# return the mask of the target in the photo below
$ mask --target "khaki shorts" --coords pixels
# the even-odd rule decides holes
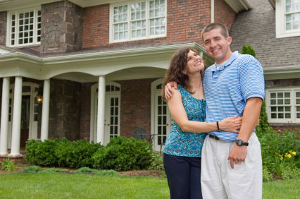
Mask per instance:
[[[262,199],[262,163],[260,143],[255,133],[253,133],[249,140],[249,146],[247,146],[247,155],[245,161],[234,165],[234,169],[231,168],[230,163],[227,159],[231,150],[235,144],[235,142],[227,142],[220,140],[216,140],[207,136],[203,145],[201,163],[201,180],[202,194],[204,199]]]

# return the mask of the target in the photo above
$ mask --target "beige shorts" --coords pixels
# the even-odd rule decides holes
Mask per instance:
[[[201,179],[202,195],[204,199],[262,199],[262,163],[260,143],[255,133],[253,133],[249,140],[249,146],[247,146],[247,156],[244,162],[234,165],[234,169],[231,168],[230,163],[227,159],[232,148],[235,144],[235,142],[227,142],[219,140],[216,140],[207,136],[203,145],[201,163]]]

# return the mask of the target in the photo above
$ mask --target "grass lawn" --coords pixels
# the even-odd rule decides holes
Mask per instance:
[[[169,192],[166,178],[140,177],[130,177],[108,176],[81,174],[39,174],[17,173],[15,174],[6,174],[0,175],[0,198],[10,199],[27,199],[31,198],[38,199],[57,199],[78,198],[83,199],[87,198],[116,199],[158,199],[160,198],[165,199],[169,198]],[[273,181],[275,182],[264,183],[263,198],[266,199],[300,199],[300,179],[293,179],[295,180]]]

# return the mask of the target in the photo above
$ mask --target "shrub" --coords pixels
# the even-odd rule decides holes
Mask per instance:
[[[36,173],[40,171],[41,171],[41,167],[39,166],[37,166],[33,165],[35,166],[30,166],[26,168],[23,168],[23,172],[24,171],[27,173]]]
[[[273,179],[273,175],[272,174],[268,169],[267,167],[263,166],[263,182],[267,182],[272,180]]]
[[[1,166],[1,170],[9,171],[13,171],[15,170],[17,166],[15,165],[13,161],[9,160],[9,158],[8,158],[3,161],[5,162],[2,162],[0,166]]]
[[[40,173],[49,174],[56,173],[67,172],[68,170],[67,169],[55,168],[48,168],[39,172]]]
[[[127,139],[121,136],[120,137],[114,138],[108,143],[106,147],[100,148],[92,157],[94,161],[93,167],[100,169],[113,169],[119,171],[123,170],[124,171],[128,170],[147,169],[151,164],[152,157],[151,157],[153,150],[149,143],[143,140],[138,140],[134,138]]]
[[[74,168],[87,167],[91,167],[93,163],[92,160],[92,156],[98,149],[102,147],[100,144],[96,144],[87,142],[86,140],[70,141],[66,139],[63,139],[57,146],[56,150],[55,151],[55,155],[57,159],[57,163],[59,166],[66,167]]]
[[[121,175],[116,172],[117,171],[111,170],[102,170],[92,169],[87,167],[83,167],[73,172],[76,174],[94,174],[98,175],[113,176],[119,176]]]
[[[45,140],[44,142],[33,140],[27,141],[26,143],[26,147],[27,155],[25,156],[25,160],[29,163],[36,165],[47,166],[58,166],[57,162],[58,162],[57,158],[55,155],[55,151],[59,142],[61,142],[64,140],[55,139],[53,140]]]

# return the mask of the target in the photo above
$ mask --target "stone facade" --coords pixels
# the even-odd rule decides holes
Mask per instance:
[[[7,12],[0,12],[0,45],[5,45],[6,43],[6,35],[7,19]]]
[[[83,9],[80,7],[66,0],[57,2],[42,5],[42,24],[41,47],[41,51],[43,54],[56,53],[63,53],[73,51],[77,51],[81,49],[82,45],[82,27]]]
[[[49,138],[61,138],[66,137],[67,139],[74,140],[80,139],[80,122],[81,92],[81,84],[75,82],[64,80],[58,80],[52,79],[50,88],[50,101],[49,124]]]

